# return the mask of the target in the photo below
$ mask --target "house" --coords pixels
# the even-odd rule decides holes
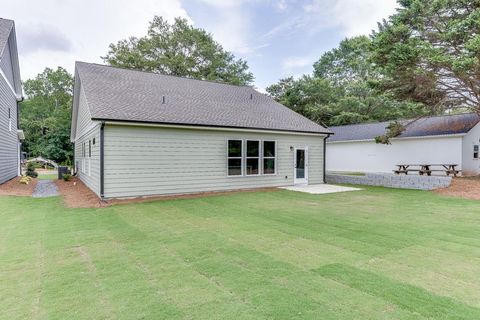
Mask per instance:
[[[447,115],[400,121],[407,128],[399,136],[391,139],[391,145],[379,144],[375,143],[375,137],[385,134],[386,128],[390,122],[372,123],[330,127],[334,134],[327,141],[327,171],[374,172],[392,172],[398,164],[457,164],[462,171],[462,175],[476,175],[480,173],[479,147],[480,143],[480,116],[474,113],[464,113],[466,114]]]
[[[21,145],[20,141],[24,138],[22,131],[18,129],[18,105],[22,100],[22,93],[19,66],[15,29],[14,21],[0,18],[0,184],[12,179],[20,174],[20,155]]]
[[[204,192],[250,188],[285,186],[297,184],[318,184],[324,182],[324,142],[330,131],[298,114],[250,87],[231,85],[86,63],[77,61],[75,71],[74,100],[73,106],[71,140],[75,145],[75,162],[76,172],[82,181],[101,198],[115,198]]]

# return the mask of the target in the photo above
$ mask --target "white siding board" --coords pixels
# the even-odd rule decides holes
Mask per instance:
[[[283,134],[201,130],[112,125],[106,125],[105,130],[105,197],[109,198],[216,191],[235,189],[293,185],[293,163],[294,151],[290,151],[290,146],[309,146],[309,184],[323,183],[323,136],[287,135]],[[277,140],[277,175],[269,175],[234,177],[227,177],[227,139]]]
[[[374,140],[368,141],[334,142],[327,143],[326,158],[327,171],[381,172],[386,173],[391,173],[397,168],[396,164],[416,164],[427,163],[436,164],[449,163],[462,165],[462,136],[446,136],[444,137],[428,137],[401,139],[392,139],[391,145],[377,144]]]

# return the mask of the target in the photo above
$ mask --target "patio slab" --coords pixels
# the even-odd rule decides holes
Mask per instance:
[[[359,188],[347,187],[329,184],[317,184],[313,185],[299,185],[284,187],[280,187],[283,189],[294,191],[303,192],[313,194],[323,194],[343,192],[353,191],[357,191],[364,190]]]

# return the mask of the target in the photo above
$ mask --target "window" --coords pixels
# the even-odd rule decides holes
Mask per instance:
[[[267,175],[270,174],[275,174],[276,172],[276,142],[274,141],[263,141],[263,174]]]
[[[246,175],[259,175],[260,173],[260,141],[251,140],[247,140],[246,143]]]
[[[91,153],[92,149],[91,148],[91,140],[89,140],[89,158],[91,158]]]
[[[243,159],[243,140],[228,140],[228,166],[227,170],[228,172],[228,176],[241,176],[243,172],[242,173]]]
[[[474,159],[478,159],[479,157],[479,145],[474,145],[473,148],[473,157]]]
[[[88,158],[88,175],[91,176],[91,140],[89,140],[89,144],[88,147],[89,145]]]

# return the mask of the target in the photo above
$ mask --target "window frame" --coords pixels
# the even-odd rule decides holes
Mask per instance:
[[[479,159],[480,151],[480,146],[478,144],[474,144],[473,147],[473,158],[474,160],[478,160]]]
[[[262,175],[268,176],[272,176],[277,175],[277,140],[262,140]],[[265,157],[264,150],[264,143],[267,142],[273,142],[274,144],[274,150],[275,154],[274,157]],[[273,159],[274,161],[274,173],[267,173],[263,172],[265,171],[264,160],[266,159]]]
[[[243,177],[244,175],[244,168],[245,158],[244,160],[245,144],[244,139],[234,138],[228,138],[226,142],[226,169],[227,177],[233,177],[231,178],[239,177]],[[230,157],[229,154],[229,142],[231,141],[240,141],[241,143],[241,148],[240,157]],[[239,159],[241,160],[240,165],[240,169],[241,173],[238,175],[230,175],[229,172],[229,160],[231,159]]]
[[[260,176],[262,172],[261,170],[261,166],[262,152],[263,152],[262,147],[262,140],[256,139],[245,139],[245,148],[244,152],[245,156],[244,168],[245,176]],[[247,165],[248,159],[258,159],[257,164],[258,162],[258,173],[256,174],[248,174],[247,171]],[[258,142],[258,157],[252,157],[247,155],[248,143],[249,141],[256,142]]]

